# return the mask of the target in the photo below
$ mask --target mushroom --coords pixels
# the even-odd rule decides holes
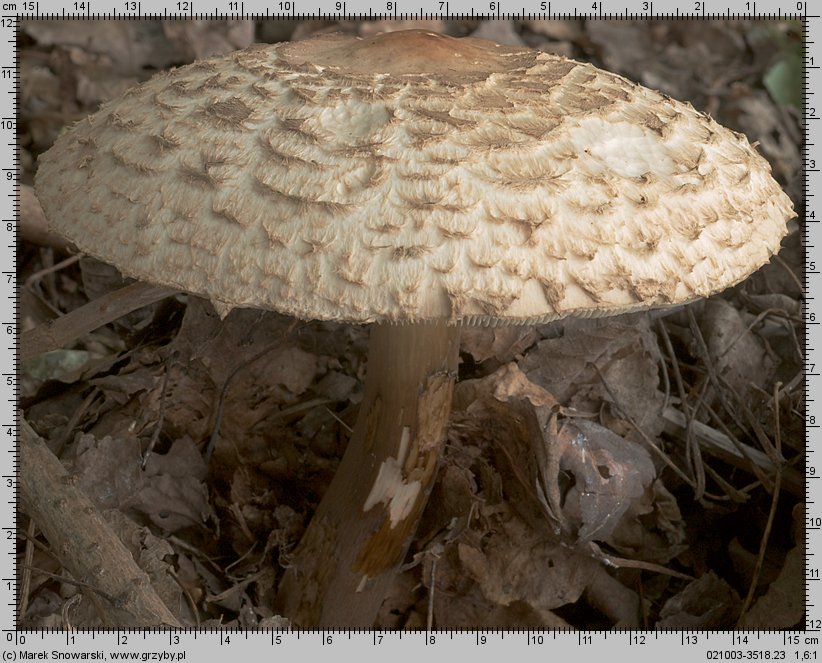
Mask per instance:
[[[280,589],[281,609],[299,626],[371,626],[386,591],[404,557],[433,483],[446,435],[462,325],[535,324],[570,316],[603,316],[684,303],[716,293],[744,279],[777,252],[793,207],[749,142],[688,105],[586,64],[538,51],[409,30],[362,38],[334,35],[240,51],[157,75],[74,126],[41,159],[35,186],[52,227],[86,253],[115,265],[126,275],[208,297],[223,316],[234,307],[261,307],[300,318],[371,323],[367,380],[356,426],[337,472],[292,559]]]

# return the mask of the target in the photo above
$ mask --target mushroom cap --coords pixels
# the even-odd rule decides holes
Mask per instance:
[[[444,319],[478,324],[535,323],[567,316],[606,315],[685,302],[723,290],[748,276],[778,250],[793,206],[747,139],[683,103],[587,64],[533,50],[507,47],[483,40],[407,30],[364,39],[335,35],[240,51],[157,75],[69,129],[41,159],[35,187],[53,228],[85,252],[117,266],[125,275],[186,290],[210,298],[220,308],[261,307],[307,319],[404,322]]]

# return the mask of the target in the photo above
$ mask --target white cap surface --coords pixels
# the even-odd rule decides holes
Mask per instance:
[[[35,187],[53,228],[85,252],[117,266],[125,275],[186,290],[209,298],[222,307],[261,307],[304,318],[366,322],[447,319],[483,324],[532,323],[572,315],[603,315],[678,303],[713,294],[744,279],[777,252],[793,207],[747,140],[686,105],[589,65],[544,53],[411,30],[362,39],[336,35],[238,52],[158,75],[71,128],[41,159]]]

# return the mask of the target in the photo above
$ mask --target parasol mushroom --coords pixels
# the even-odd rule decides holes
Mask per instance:
[[[67,131],[41,159],[35,187],[53,228],[89,254],[116,265],[126,275],[205,296],[225,315],[232,307],[261,307],[302,318],[372,323],[365,392],[355,429],[337,472],[291,561],[280,589],[280,605],[297,626],[369,626],[407,550],[433,482],[444,441],[457,368],[460,325],[536,324],[568,316],[599,316],[679,304],[716,293],[748,276],[777,252],[793,207],[747,140],[687,105],[592,66],[541,52],[409,30],[362,39],[336,35],[236,52],[156,76]]]

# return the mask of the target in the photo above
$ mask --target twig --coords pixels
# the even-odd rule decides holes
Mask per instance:
[[[785,461],[783,467],[782,487],[792,493],[789,479],[794,478],[801,480],[804,475],[797,472],[793,469],[804,461],[805,457],[805,453],[800,453]],[[755,480],[738,489],[741,493],[748,494],[761,487],[770,492],[769,484],[764,484],[760,480]],[[795,496],[799,497],[805,493],[797,492]],[[804,488],[804,482],[800,484]]]
[[[265,423],[268,424],[274,421],[306,411],[322,405],[335,402],[333,399],[325,398],[316,398],[301,402],[284,409],[273,412],[264,419]],[[335,415],[327,408],[325,408],[333,417]]]
[[[720,473],[715,470],[709,465],[705,463],[704,467],[707,474],[725,491],[727,499],[738,503],[745,503],[748,499],[748,494],[743,491],[738,489],[729,482],[725,480]]]
[[[800,292],[804,294],[805,292],[805,287],[800,279],[786,261],[777,254],[774,253],[773,260],[782,266],[786,271],[792,279],[799,289]]]
[[[62,583],[72,585],[79,589],[85,589],[98,595],[103,599],[110,602],[114,602],[114,597],[91,584],[77,580],[72,577],[51,572],[35,567],[31,567],[28,571],[36,571],[39,575],[43,575],[56,581]]]
[[[698,501],[702,499],[706,494],[706,478],[705,463],[703,459],[699,442],[694,433],[694,426],[699,408],[705,404],[704,396],[708,386],[708,382],[703,382],[702,387],[697,397],[696,405],[693,407],[683,401],[683,406],[688,415],[685,440],[686,440],[686,456],[694,473],[696,480],[696,487],[694,499]]]
[[[664,396],[662,406],[663,411],[667,407],[670,401],[671,393],[671,383],[666,362],[664,358],[660,358],[659,364],[662,374],[664,389]]]
[[[738,456],[746,460],[750,463],[749,471],[751,471],[763,485],[770,486],[770,482],[766,474],[763,469],[770,471],[773,467],[772,460],[770,465],[764,465],[759,461],[754,461],[750,452],[754,449],[741,442],[719,415],[709,404],[703,403],[705,410],[716,424],[724,435],[726,439],[718,438],[722,443],[727,439],[735,447]],[[770,458],[763,452],[755,450],[758,453]],[[708,427],[708,430],[715,430]]]
[[[63,629],[68,632],[73,632],[74,628],[71,623],[70,616],[71,611],[82,599],[82,594],[79,593],[72,596],[65,601],[61,609],[61,616]]]
[[[190,609],[191,609],[195,619],[195,626],[199,629],[201,625],[201,622],[198,608],[194,599],[187,587],[183,584],[172,567],[168,567],[167,572],[180,588],[189,604]]]
[[[251,532],[247,522],[242,512],[240,505],[235,502],[229,507],[229,511],[233,516],[241,531],[252,544],[256,542],[256,538],[252,532]]]
[[[777,465],[781,466],[781,462],[775,465],[766,453],[743,443],[701,422],[695,421],[693,425],[695,433],[700,443],[706,451],[730,463],[750,471],[758,477],[764,472],[774,472]],[[804,482],[800,473],[796,471],[782,468],[784,486],[791,494],[804,499]],[[675,433],[677,428],[684,427],[686,423],[685,415],[670,406],[662,415],[664,420],[671,426],[666,426],[667,433]]]
[[[30,591],[31,577],[31,567],[33,562],[34,550],[34,540],[36,532],[36,525],[33,519],[30,518],[26,534],[26,540],[23,575],[20,587],[18,610],[17,614],[18,626],[23,620],[28,607],[28,596]]]
[[[692,436],[690,422],[694,420],[693,410],[688,400],[688,396],[680,370],[678,360],[667,330],[661,318],[657,322],[660,335],[671,362],[671,367],[682,407],[686,414],[688,424],[685,428],[686,432],[685,438],[686,458],[689,462],[692,458],[690,453]],[[697,499],[705,494],[704,472],[696,472],[696,479],[690,482]],[[690,465],[693,471],[695,469],[694,465]],[[667,409],[667,405],[663,408],[663,412]],[[700,475],[703,479],[700,484]]]
[[[778,504],[783,472],[782,464],[777,464],[774,483],[771,499],[771,504],[765,528],[760,542],[760,546],[748,593],[743,604],[737,624],[739,626],[751,606],[761,573]],[[781,384],[777,382],[774,386],[773,398],[774,402],[775,434],[774,432],[776,451],[781,459],[782,450],[778,395]]]
[[[433,556],[430,575],[430,584],[428,600],[426,628],[429,633],[433,630],[434,614],[434,601],[436,582],[436,571],[438,556]]]
[[[251,365],[276,348],[281,347],[281,343],[278,342],[265,348],[241,364],[235,367],[225,380],[219,395],[214,424],[212,430],[204,455],[205,463],[208,465],[218,442],[227,394],[232,381],[240,372]]]
[[[102,393],[99,387],[94,387],[83,400],[79,407],[75,410],[61,432],[52,443],[52,447],[54,450],[54,455],[61,459],[63,454],[63,450],[71,437],[71,435],[80,423],[80,420],[84,417],[94,400]]]
[[[353,428],[344,422],[338,415],[328,408],[326,407],[325,409],[327,413],[339,423],[339,425],[345,429],[347,433],[352,434],[353,432]]]
[[[686,402],[686,393],[682,376],[679,367],[675,351],[666,327],[661,319],[657,319],[657,326],[663,341],[663,343],[671,361],[672,371],[682,403]]]
[[[743,337],[752,332],[755,326],[772,314],[783,314],[779,317],[786,321],[786,313],[783,309],[769,308],[762,311],[743,329],[728,343],[723,351],[716,356],[715,360],[718,361],[726,356]]]
[[[23,333],[20,337],[19,360],[24,361],[39,354],[64,347],[80,337],[133,311],[165,298],[177,292],[173,289],[140,282],[136,282],[100,297],[52,321],[42,324],[30,331]]]
[[[81,255],[73,255],[57,263],[34,273],[26,279],[24,286],[28,288],[33,286],[38,281],[48,275],[61,270],[77,262],[81,259]]]
[[[644,570],[685,580],[693,580],[692,576],[685,574],[655,563],[629,559],[615,556],[605,553],[597,543],[591,541],[586,544],[591,557],[612,568],[630,568]]]
[[[732,405],[728,398],[727,391],[731,391],[735,397],[738,404],[744,407],[743,402],[726,381],[718,374],[716,366],[705,341],[701,330],[691,309],[687,309],[690,330],[693,336],[698,353],[702,360],[709,379],[725,411],[734,423],[742,430],[746,430],[747,426],[738,415],[737,411]],[[764,449],[768,449],[769,441],[760,439]],[[754,422],[754,430],[759,438],[759,433]]]
[[[643,630],[648,630],[650,629],[644,593],[644,586],[642,580],[642,571],[640,570],[637,576],[637,593],[639,601],[640,616]]]
[[[24,184],[20,186],[18,192],[19,214],[17,219],[19,238],[23,240],[40,246],[53,248],[65,252],[76,251],[75,247],[65,239],[49,232],[48,227],[48,222],[32,187]]]
[[[77,585],[94,589],[84,593],[91,601],[104,625],[117,627],[165,625],[179,627],[179,622],[157,595],[146,573],[137,566],[131,554],[59,461],[21,415],[19,419],[20,489],[20,502],[23,509],[36,522],[63,565],[77,581]]]
[[[718,374],[692,310],[688,309],[689,325],[698,349],[702,357],[711,383],[714,387],[725,410],[734,422],[743,430],[748,429],[737,410],[741,410],[753,432],[773,466],[781,468],[784,463],[781,453],[777,454],[767,434],[742,398],[737,394],[732,385]],[[751,465],[752,470],[757,477],[764,485],[768,485],[767,477],[762,474],[757,466],[762,466],[757,463]],[[726,431],[726,426],[707,404],[703,404]],[[732,395],[738,408],[732,408],[727,396],[728,392]]]
[[[164,375],[161,387],[159,412],[152,436],[141,461],[141,469],[145,470],[147,462],[153,451],[158,441],[163,427],[166,407],[166,394],[169,380],[170,370],[170,363],[174,358],[173,354],[168,359],[165,366]]]
[[[624,407],[620,405],[619,400],[596,365],[592,366],[597,373],[604,388],[608,394],[615,406],[619,408],[624,417],[643,439],[652,451],[671,469],[686,483],[694,489],[697,488],[694,480],[690,477],[680,468],[676,464],[666,453],[659,448],[654,440],[637,424]]]
[[[95,386],[84,399],[72,415],[70,419],[64,427],[62,431],[53,443],[54,454],[59,458],[61,457],[63,450],[66,445],[85,414],[91,406],[94,401],[101,392],[100,388]]]
[[[253,552],[257,545],[257,541],[254,541],[245,553],[224,568],[224,574],[229,577],[233,577],[230,572],[231,569],[240,564]],[[243,516],[243,527],[244,531],[248,531],[247,523]]]
[[[784,458],[776,452],[775,446],[757,418],[753,413],[746,403],[736,392],[733,386],[723,377],[720,377],[721,383],[735,398],[738,402],[739,406],[750,427],[743,427],[742,430],[752,430],[757,440],[761,445],[763,450],[776,466],[784,463]]]
[[[54,284],[52,283],[53,277],[45,279],[43,282],[36,282],[30,286],[25,287],[24,291],[34,297],[44,308],[53,313],[54,317],[58,317],[62,315],[62,310],[53,302],[56,300]],[[43,249],[44,254],[43,259],[44,264],[53,265],[51,253],[50,249]],[[49,292],[43,292],[44,289]]]

